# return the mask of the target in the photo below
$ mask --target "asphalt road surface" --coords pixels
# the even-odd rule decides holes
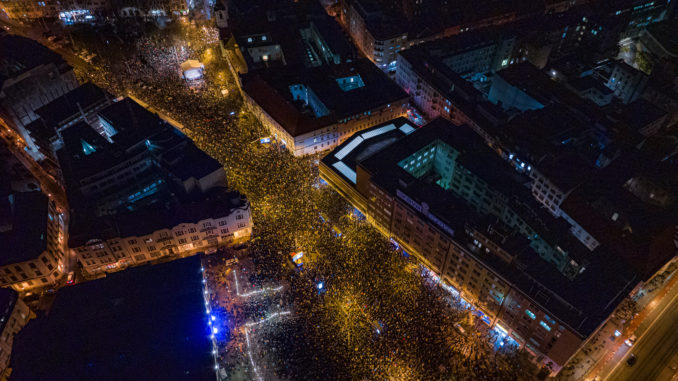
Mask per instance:
[[[678,293],[674,293],[670,302],[645,333],[637,341],[624,358],[616,367],[608,379],[612,381],[634,381],[638,380],[649,381],[657,380],[669,364],[672,358],[678,351],[678,330],[675,326],[678,322]],[[632,366],[627,365],[626,361],[632,352],[637,358],[636,363]]]

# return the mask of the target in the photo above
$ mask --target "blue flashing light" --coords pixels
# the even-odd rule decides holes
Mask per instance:
[[[261,138],[260,140],[260,144],[269,144],[271,142],[271,138],[269,137],[265,137],[267,138]]]
[[[391,238],[389,239],[391,243],[395,248],[396,250],[400,249],[400,247],[398,243],[397,242],[394,238]]]
[[[232,111],[228,114],[232,116],[235,115],[235,111]]]
[[[323,282],[319,282],[317,286],[318,289],[321,290],[323,289],[324,285],[324,283]]]

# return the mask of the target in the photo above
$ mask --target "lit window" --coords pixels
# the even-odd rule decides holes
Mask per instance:
[[[503,59],[502,62],[502,66],[507,66],[509,62],[509,59]]]
[[[526,315],[527,315],[532,319],[536,319],[536,315],[531,311],[529,310],[525,310]]]
[[[264,41],[268,40],[267,39],[267,37],[266,36],[262,36],[261,40]]]
[[[253,42],[253,40],[250,36],[249,38],[248,36],[247,41],[249,43]]]

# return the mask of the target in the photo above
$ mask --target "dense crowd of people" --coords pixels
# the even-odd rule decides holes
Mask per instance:
[[[497,350],[491,343],[490,334],[475,328],[478,323],[468,319],[468,311],[449,302],[449,296],[440,287],[425,283],[413,260],[402,256],[392,244],[367,223],[352,215],[350,206],[335,192],[318,182],[317,157],[294,157],[285,149],[258,141],[268,134],[252,115],[244,109],[225,62],[215,52],[206,66],[205,86],[196,90],[179,77],[171,46],[178,46],[175,38],[163,38],[159,36],[146,37],[129,47],[129,54],[101,67],[97,75],[81,74],[118,95],[133,94],[185,125],[184,132],[203,150],[221,162],[226,167],[229,185],[247,196],[252,206],[255,230],[250,245],[250,257],[259,273],[251,280],[274,279],[289,285],[289,301],[295,316],[260,328],[257,333],[257,342],[265,352],[266,365],[278,379],[387,380],[515,380],[532,379],[533,371],[521,353],[507,347]],[[199,39],[195,36],[214,36],[214,29],[185,25],[187,58],[196,58],[211,49],[218,50],[218,44],[210,38]],[[289,252],[304,251],[308,260],[300,270],[289,263]],[[218,91],[229,85],[228,96]],[[464,323],[466,334],[455,328]],[[340,237],[331,226],[337,226],[342,232]],[[177,75],[158,75],[166,70]],[[244,358],[236,356],[234,362],[242,362]]]

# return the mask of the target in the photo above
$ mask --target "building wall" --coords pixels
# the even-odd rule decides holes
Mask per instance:
[[[607,83],[607,86],[614,91],[615,95],[624,103],[630,103],[639,98],[645,88],[649,77],[641,71],[633,69],[627,65],[617,64],[613,70]]]
[[[0,380],[6,380],[11,372],[8,368],[10,360],[14,336],[24,327],[33,316],[33,314],[27,305],[23,301],[21,298],[17,298],[16,302],[8,319],[4,326],[4,328],[0,334]]]
[[[10,0],[0,2],[0,11],[4,12],[7,16],[9,18],[13,20],[33,20],[43,18],[56,18],[61,8],[58,1],[52,0]]]
[[[534,180],[532,183],[532,193],[536,200],[545,206],[550,213],[555,216],[560,216],[561,211],[560,206],[566,197],[565,193],[552,183],[535,168],[534,170],[530,172],[530,176]]]
[[[358,49],[369,59],[384,71],[394,71],[397,56],[397,52],[406,48],[408,44],[407,37],[407,33],[400,33],[385,39],[376,39],[371,32],[366,26],[366,22],[356,8],[355,3],[343,0],[341,3],[339,20],[347,31]]]
[[[501,105],[502,108],[507,109],[516,109],[522,111],[541,109],[545,106],[531,97],[521,90],[513,86],[504,80],[500,75],[496,75],[493,80],[488,97],[488,100],[493,103]]]
[[[407,98],[396,102],[387,104],[341,120],[339,122],[312,132],[295,137],[293,153],[298,156],[314,154],[334,148],[349,138],[355,133],[402,116],[406,116],[406,112]]]
[[[511,336],[535,356],[545,355],[561,367],[575,353],[584,340],[570,330],[553,316],[540,308],[538,304],[528,298],[517,290],[511,289],[505,301],[498,320],[505,324]]]
[[[561,210],[560,216],[564,218],[571,226],[570,231],[575,237],[591,251],[595,250],[601,243],[597,240],[580,225],[566,213]]]
[[[404,250],[416,257],[460,293],[461,297],[482,311],[493,325],[500,324],[521,346],[525,347],[537,356],[546,356],[559,365],[563,365],[578,349],[583,340],[576,334],[523,293],[485,264],[474,252],[485,250],[485,246],[478,242],[472,247],[466,247],[428,220],[401,199],[394,198],[390,235]],[[533,318],[524,310],[528,310],[535,316]],[[490,253],[488,248],[486,254]]]
[[[129,266],[142,264],[170,258],[175,259],[222,246],[227,246],[244,242],[250,238],[253,224],[249,205],[235,210],[230,214],[216,219],[206,219],[190,223],[183,223],[172,228],[159,230],[144,236],[135,236],[119,237],[105,240],[93,239],[83,246],[72,248],[85,273],[92,276],[106,272],[112,272],[119,271]]]
[[[291,151],[295,153],[295,141],[293,137],[272,117],[249,96],[243,92],[246,105],[249,111],[253,113],[256,117],[269,132],[276,141],[282,144]]]
[[[49,201],[48,214],[47,236],[46,239],[47,249],[33,259],[21,262],[8,264],[4,266],[0,267],[0,287],[10,287],[18,292],[27,291],[36,288],[54,285],[63,275],[64,271],[64,254],[63,250],[64,234],[64,222],[62,217],[57,211],[53,201]]]
[[[430,120],[440,116],[449,120],[456,125],[471,124],[471,120],[465,113],[442,94],[431,84],[426,81],[421,74],[415,72],[409,62],[400,55],[398,55],[398,69],[395,77],[396,83],[402,87],[404,91],[410,95],[412,101],[421,112]]]

